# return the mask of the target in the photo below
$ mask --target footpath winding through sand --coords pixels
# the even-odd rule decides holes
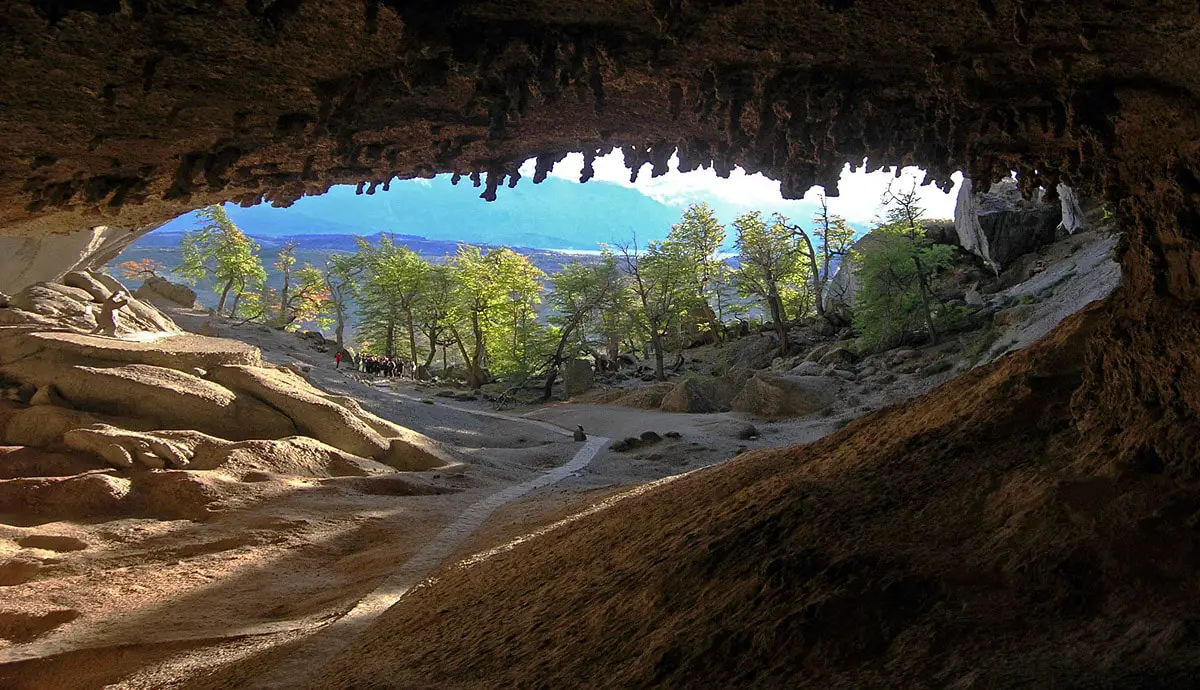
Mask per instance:
[[[284,688],[297,687],[328,662],[334,659],[379,616],[430,575],[500,507],[538,489],[549,486],[586,467],[610,439],[593,435],[589,438],[568,462],[522,483],[512,485],[494,493],[470,506],[377,588],[358,602],[346,615],[321,628],[318,633],[299,645],[269,674],[264,674],[252,688]],[[463,407],[442,405],[461,412],[534,425],[571,437],[572,432],[547,422]],[[393,396],[414,400],[420,399],[389,391]]]
[[[326,658],[330,658],[379,615],[425,579],[500,507],[537,489],[549,486],[586,467],[610,439],[594,436],[584,443],[569,461],[521,483],[508,486],[471,505],[373,591],[364,597],[344,615],[329,623],[313,625],[311,621],[281,621],[249,626],[232,631],[223,638],[239,638],[293,631],[319,633],[317,637],[300,646],[283,664],[283,673],[275,674],[267,687],[287,687],[291,673],[310,672]],[[34,660],[92,648],[88,645],[71,645],[65,640],[53,640],[0,650],[0,664]],[[463,407],[444,405],[460,412],[536,426],[567,437],[573,432],[547,422]],[[148,640],[126,640],[123,644],[151,644],[186,641],[214,641],[211,634],[158,636]],[[332,638],[325,636],[326,631],[334,634]],[[330,644],[330,638],[341,643]],[[395,393],[397,397],[410,397]]]

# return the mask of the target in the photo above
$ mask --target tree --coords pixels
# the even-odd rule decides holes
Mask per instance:
[[[444,361],[447,348],[456,343],[450,332],[449,319],[454,310],[454,301],[456,293],[456,279],[448,258],[446,263],[431,266],[426,282],[425,298],[418,304],[416,311],[417,328],[424,336],[428,344],[428,351],[424,364],[427,368],[433,364],[438,347],[442,348]]]
[[[788,332],[785,322],[787,317],[786,301],[796,302],[800,296],[807,295],[811,298],[809,271],[802,258],[801,251],[793,240],[793,228],[781,214],[774,214],[769,224],[762,219],[760,212],[751,212],[738,217],[735,221],[740,268],[735,279],[742,294],[762,301],[768,308],[777,334],[781,356],[785,355],[789,347]]]
[[[652,242],[641,252],[635,240],[630,244],[617,244],[617,258],[622,269],[629,277],[629,284],[638,304],[639,326],[647,335],[655,353],[655,376],[658,381],[666,380],[664,361],[664,345],[670,329],[678,319],[684,293],[682,288],[691,280],[686,274],[686,264],[678,254],[678,244]]]
[[[821,211],[814,217],[815,228],[814,233],[819,241],[819,250],[822,262],[820,271],[813,270],[819,281],[817,285],[818,305],[824,293],[824,286],[831,277],[831,264],[834,259],[840,259],[845,257],[854,243],[855,231],[843,217],[830,213],[826,196],[823,192],[820,196]]]
[[[937,273],[951,264],[953,249],[947,245],[934,244],[926,235],[920,220],[924,211],[918,206],[915,188],[907,192],[888,191],[884,201],[890,205],[887,214],[887,222],[872,231],[873,239],[862,251],[854,252],[852,258],[860,286],[855,306],[854,321],[864,346],[870,349],[882,349],[902,342],[909,332],[924,327],[931,342],[936,343],[938,335],[933,312],[931,283]]]
[[[149,258],[144,258],[140,260],[131,260],[118,264],[117,268],[121,273],[123,277],[129,280],[144,280],[157,277],[168,269],[166,266]]]
[[[277,312],[273,321],[277,327],[286,330],[294,328],[299,323],[314,322],[320,327],[327,325],[329,320],[326,314],[326,304],[329,299],[329,292],[325,284],[325,275],[307,262],[297,270],[295,256],[296,242],[288,241],[278,252],[275,267],[282,277],[282,286],[278,293],[279,300],[277,305],[273,305]]]
[[[855,231],[842,217],[829,212],[827,197],[822,193],[820,197],[820,211],[813,217],[814,227],[811,235],[798,225],[789,226],[794,236],[803,243],[801,249],[807,259],[813,286],[812,302],[819,316],[825,316],[824,303],[825,288],[831,276],[831,265],[834,260],[845,256],[853,244]]]
[[[351,303],[357,293],[357,280],[365,268],[357,255],[333,254],[327,260],[323,277],[325,288],[329,296],[324,308],[334,323],[337,347],[339,351],[345,349],[344,331],[348,318]]]
[[[673,225],[664,244],[673,245],[674,253],[684,264],[684,273],[692,284],[693,289],[689,291],[695,305],[714,316],[704,326],[712,331],[715,338],[720,339],[719,323],[723,309],[713,309],[713,302],[723,308],[722,296],[717,289],[725,264],[718,256],[726,238],[726,230],[706,203],[691,204],[684,212],[679,223]]]
[[[534,309],[542,289],[541,280],[545,275],[530,263],[529,259],[506,248],[495,249],[486,253],[471,245],[461,245],[450,263],[455,276],[455,298],[449,328],[467,369],[469,386],[476,388],[487,382],[489,357],[496,357],[499,372],[512,367],[522,367],[528,364],[528,353],[522,350],[522,334],[534,335]]]
[[[183,262],[176,272],[194,286],[198,281],[211,279],[220,292],[217,312],[223,314],[230,291],[237,285],[239,293],[247,289],[252,290],[265,281],[266,275],[258,255],[259,245],[248,238],[232,221],[221,206],[213,205],[202,209],[196,214],[207,223],[197,231],[185,233],[181,246]]]
[[[622,277],[617,267],[615,256],[606,252],[601,263],[589,265],[578,262],[571,262],[562,267],[553,277],[552,287],[548,294],[548,302],[555,311],[549,321],[557,327],[558,340],[549,364],[543,394],[543,400],[550,400],[560,364],[567,358],[567,344],[575,341],[577,353],[585,345],[588,327],[599,320],[604,313],[615,306],[615,299],[621,290]]]
[[[365,267],[365,277],[360,294],[360,330],[368,333],[367,341],[383,343],[382,355],[396,357],[398,335],[407,340],[409,358],[415,363],[418,358],[415,320],[416,310],[426,291],[426,281],[430,268],[429,262],[408,247],[396,245],[389,236],[381,235],[374,247],[364,239],[358,239],[358,259]]]

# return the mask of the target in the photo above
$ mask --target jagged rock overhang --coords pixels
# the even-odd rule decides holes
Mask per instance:
[[[593,155],[623,145],[634,165],[651,161],[657,174],[677,148],[684,170],[706,164],[724,172],[736,164],[781,180],[786,194],[800,195],[812,184],[834,182],[844,163],[869,157],[872,166],[921,163],[943,184],[960,167],[982,181],[1019,169],[1026,184],[1051,186],[1062,177],[1088,188],[1089,169],[1110,142],[1114,85],[1145,86],[1131,79],[1151,66],[1192,61],[1162,28],[1186,33],[1200,17],[1163,3],[1118,11],[1102,3],[797,2],[755,1],[440,3],[285,0],[217,3],[81,1],[71,3],[9,2],[9,37],[0,53],[9,68],[1,90],[0,226],[11,235],[56,233],[99,224],[141,227],[213,201],[288,203],[340,183],[360,184],[366,194],[393,179],[450,172],[469,176],[488,198],[502,185],[515,183],[520,162],[535,156],[542,171],[571,150]],[[1196,72],[1184,70],[1156,76],[1160,86],[1186,92]]]

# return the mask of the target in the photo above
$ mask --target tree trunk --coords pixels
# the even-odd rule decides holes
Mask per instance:
[[[931,344],[936,345],[938,342],[938,335],[932,317],[932,312],[929,299],[929,289],[923,267],[918,256],[914,255],[913,258],[917,273],[919,292],[921,300],[924,318],[930,336]]]
[[[779,357],[786,356],[789,346],[787,329],[784,323],[784,308],[776,287],[773,284],[769,292],[768,301],[771,312],[772,318],[779,340]]]
[[[435,358],[438,332],[432,327],[426,333],[429,344],[429,352],[425,361],[424,365],[427,369],[432,366]]]
[[[805,244],[806,253],[809,263],[813,282],[815,307],[818,315],[824,317],[824,308],[822,295],[825,282],[828,278],[827,272],[823,277],[819,270],[814,248],[810,239],[805,231],[797,226],[793,226],[793,232],[801,237]],[[826,256],[826,272],[828,268],[828,262]]]
[[[386,330],[385,347],[385,355],[390,358],[394,355],[395,327],[394,322],[389,322]]]
[[[578,327],[578,318],[573,318],[565,328],[549,366],[543,392],[543,401],[549,401],[552,395],[552,389],[557,377],[558,371],[557,367],[561,364],[563,357],[563,353],[567,343],[574,330]]]
[[[658,381],[666,381],[664,362],[663,339],[659,327],[654,327],[652,332],[651,341],[654,349],[655,363],[655,376]]]
[[[336,319],[335,338],[338,350],[340,351],[344,350],[344,339],[345,319],[344,308],[339,304],[336,309]]]
[[[417,360],[418,354],[416,342],[416,333],[411,308],[405,311],[406,320],[406,324],[408,331],[410,351],[410,359],[415,368]]]
[[[562,360],[562,353],[564,349],[566,341],[565,335],[560,341],[549,367],[544,385],[542,400],[547,401],[551,400],[553,387],[558,375],[558,367]]]
[[[217,309],[218,314],[224,313],[224,310],[228,294],[232,287],[235,279],[230,278],[222,290]]]
[[[290,271],[283,271],[283,282],[280,293],[280,309],[277,322],[281,328],[288,325],[292,322],[289,315]]]
[[[483,383],[483,377],[482,366],[486,352],[483,334],[478,312],[472,312],[472,329],[475,340],[474,347],[474,361],[470,363],[470,375],[469,382],[472,389],[480,388]]]

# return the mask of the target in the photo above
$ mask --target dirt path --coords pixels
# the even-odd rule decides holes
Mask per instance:
[[[439,531],[416,543],[407,544],[409,556],[380,583],[348,605],[343,604],[331,612],[326,607],[320,615],[258,623],[222,625],[218,631],[206,626],[176,626],[174,631],[152,625],[118,626],[128,628],[123,635],[112,630],[82,629],[70,634],[0,650],[0,665],[35,664],[76,657],[82,654],[118,647],[187,643],[208,646],[227,640],[286,635],[288,639],[300,640],[299,646],[270,674],[270,681],[261,687],[288,687],[318,666],[320,659],[332,658],[343,645],[381,613],[430,574],[488,519],[496,509],[537,489],[548,486],[586,467],[609,440],[597,435],[579,446],[568,461],[536,474],[532,477],[490,492],[470,504]],[[550,423],[466,408],[454,408],[457,413],[535,427],[569,439],[572,433]],[[259,603],[248,598],[254,588],[242,588],[242,606],[253,607]],[[178,672],[196,672],[185,664]],[[160,675],[153,685],[161,685],[164,680]],[[182,656],[198,656],[189,651]],[[203,663],[202,655],[195,662]]]
[[[428,577],[500,507],[537,489],[550,485],[587,466],[609,440],[603,437],[592,437],[580,448],[569,462],[523,483],[507,487],[472,505],[394,573],[389,579],[361,600],[345,615],[326,626],[302,643],[279,664],[263,673],[253,684],[246,686],[254,689],[293,688],[316,675],[325,664],[334,659],[380,615]],[[511,417],[512,421],[526,421]]]

